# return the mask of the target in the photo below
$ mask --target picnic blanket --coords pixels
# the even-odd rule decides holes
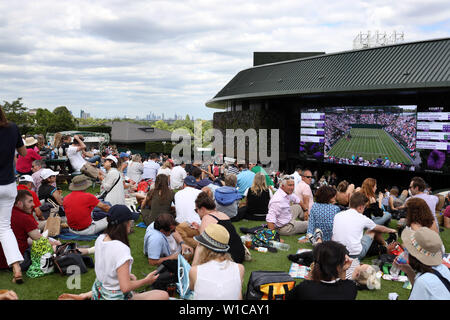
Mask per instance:
[[[70,232],[70,229],[66,228],[62,229],[61,228],[61,232],[59,235],[54,237],[54,238],[58,238],[60,240],[71,240],[86,241],[90,241],[98,239],[96,238],[102,233],[100,233],[93,235],[81,235]]]
[[[293,279],[297,278],[305,279],[305,278],[308,274],[310,270],[310,267],[298,264],[293,262],[291,265],[289,272],[289,274]],[[304,252],[313,251],[310,249],[298,249],[297,254]]]

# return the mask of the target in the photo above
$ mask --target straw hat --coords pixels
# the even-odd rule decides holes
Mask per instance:
[[[228,231],[222,226],[218,224],[209,224],[205,229],[199,236],[194,236],[194,240],[195,240],[206,247],[215,252],[224,253],[228,251],[229,247],[228,243],[230,237]]]
[[[401,237],[404,245],[408,251],[408,253],[412,255],[422,263],[428,266],[436,266],[442,264],[442,249],[443,243],[439,235],[434,231],[426,227],[422,227],[416,231],[414,231],[410,228],[406,228],[402,233]]]
[[[25,145],[26,147],[34,145],[38,143],[38,140],[33,137],[27,137],[25,140]]]
[[[83,191],[87,189],[92,185],[92,181],[85,175],[82,174],[82,175],[75,176],[72,180],[71,184],[69,186],[69,190],[74,191]]]

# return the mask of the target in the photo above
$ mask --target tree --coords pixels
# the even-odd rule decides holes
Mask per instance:
[[[41,133],[45,135],[49,132],[49,126],[54,123],[56,122],[54,113],[51,112],[47,109],[45,109],[39,108],[36,113],[35,117],[35,125],[34,132],[37,133]]]
[[[32,118],[27,111],[27,108],[23,106],[23,103],[21,102],[22,98],[21,97],[10,103],[6,101],[5,100],[3,105],[0,104],[0,105],[4,111],[8,120],[15,123],[19,126],[32,124],[33,119]]]
[[[53,111],[54,116],[53,121],[49,124],[48,128],[48,132],[55,132],[71,130],[75,130],[77,126],[75,118],[72,115],[68,109],[64,106],[56,107]]]

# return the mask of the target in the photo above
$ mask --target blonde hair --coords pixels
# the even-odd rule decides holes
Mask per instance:
[[[132,161],[134,162],[138,162],[142,159],[140,154],[136,154],[132,156]]]
[[[53,146],[59,148],[61,144],[62,138],[62,134],[60,132],[56,132],[58,133],[55,133],[53,141]]]
[[[358,277],[354,280],[358,283],[362,285],[366,285],[369,290],[380,289],[381,285],[380,279],[376,277],[376,273],[375,269],[371,266],[367,266],[369,267],[365,270],[360,271]]]
[[[264,191],[266,191],[268,188],[266,182],[266,180],[265,175],[259,172],[255,175],[252,186],[250,188],[252,192],[258,196]]]
[[[229,253],[221,253],[213,251],[199,243],[200,246],[203,246],[204,249],[200,252],[198,260],[198,264],[203,264],[213,260],[219,260],[220,262],[225,261],[234,261]]]
[[[171,169],[172,167],[171,162],[168,160],[166,160],[161,168],[164,169],[168,168]]]

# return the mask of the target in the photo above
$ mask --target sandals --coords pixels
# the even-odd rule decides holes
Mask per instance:
[[[18,284],[23,284],[24,282],[22,276],[22,274],[18,274],[20,275],[14,275],[12,281],[13,283]]]

